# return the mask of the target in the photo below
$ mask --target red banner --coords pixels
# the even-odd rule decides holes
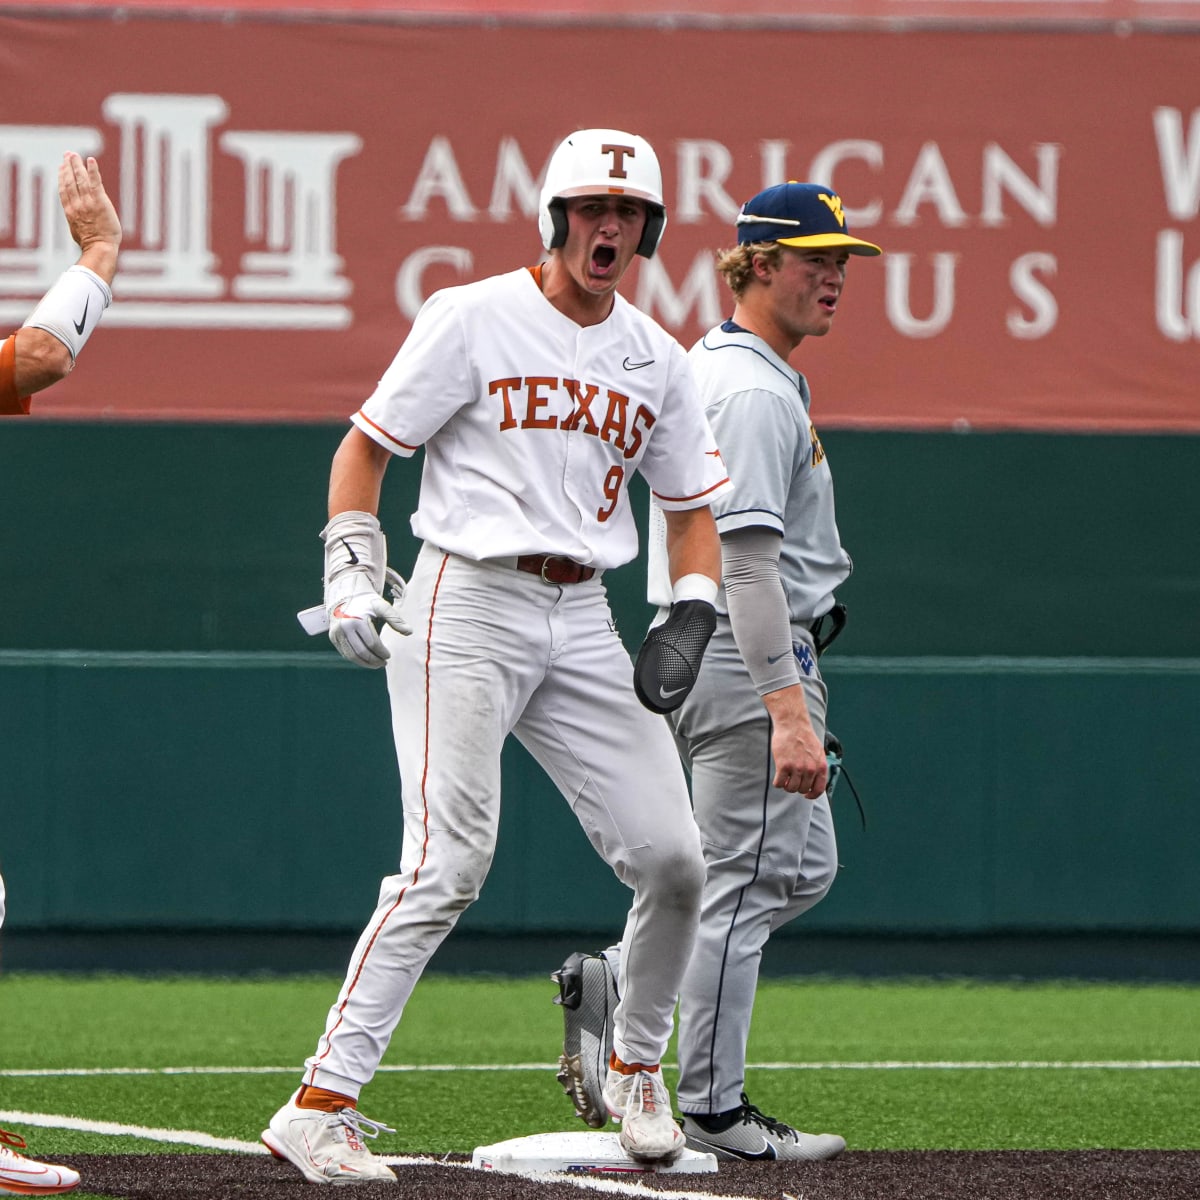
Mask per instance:
[[[113,303],[76,376],[35,399],[38,417],[297,421],[345,418],[369,393],[431,290],[538,260],[536,186],[554,144],[571,129],[594,124],[638,131],[656,146],[664,167],[669,223],[660,256],[633,269],[622,290],[687,344],[732,307],[712,266],[713,251],[730,243],[736,207],[761,187],[790,177],[828,183],[842,194],[854,232],[884,246],[884,258],[854,260],[833,333],[801,345],[794,361],[813,384],[821,427],[1200,430],[1200,36],[1178,33],[779,30],[178,18],[123,16],[0,18],[0,330],[18,325],[73,255],[51,182],[64,149],[97,155],[127,231]]]
[[[1132,27],[1187,29],[1200,27],[1200,0],[512,0],[510,0],[89,0],[85,7],[95,12],[156,11],[185,14],[213,13],[224,19],[236,14],[280,14],[285,17],[362,18],[386,21],[491,20],[562,24],[572,22],[594,25],[617,22],[669,22],[673,28],[699,24],[805,27],[838,26],[972,27],[1027,26],[1105,28],[1122,35]],[[79,0],[19,0],[13,7],[59,13],[80,10]]]

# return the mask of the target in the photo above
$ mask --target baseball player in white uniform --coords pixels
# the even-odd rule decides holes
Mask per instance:
[[[663,510],[672,599],[682,611],[711,610],[719,579],[720,549],[710,504],[731,488],[681,346],[615,291],[634,254],[653,255],[666,221],[658,161],[646,140],[616,129],[573,133],[553,153],[541,194],[539,226],[549,256],[542,263],[432,295],[333,458],[325,531],[325,603],[332,641],[350,661],[386,669],[401,782],[404,834],[399,871],[386,878],[297,1093],[274,1115],[262,1140],[316,1184],[394,1179],[362,1141],[385,1128],[356,1111],[360,1090],[372,1079],[425,964],[480,889],[492,860],[500,814],[501,747],[512,732],[553,779],[597,851],[634,894],[624,938],[625,987],[604,1094],[627,1152],[644,1161],[671,1161],[684,1146],[659,1069],[673,1026],[675,1001],[695,936],[705,866],[684,775],[667,725],[637,702],[630,659],[615,631],[602,577],[638,552],[627,487],[630,474],[640,470]],[[420,446],[426,451],[413,532],[422,544],[402,601],[385,601],[386,547],[377,516],[383,474],[391,457],[410,458]]]
[[[826,690],[818,665],[819,652],[841,627],[834,594],[853,568],[837,529],[830,466],[811,418],[808,383],[788,362],[804,337],[826,335],[841,301],[849,255],[879,255],[879,247],[849,235],[841,200],[831,187],[795,182],[768,188],[745,204],[737,220],[738,246],[719,255],[717,266],[736,297],[733,317],[705,334],[689,353],[711,423],[736,490],[714,503],[723,556],[723,585],[717,601],[717,624],[693,690],[668,718],[691,777],[694,808],[705,850],[706,874],[700,929],[680,995],[677,1101],[688,1146],[728,1159],[828,1159],[842,1153],[846,1143],[835,1134],[808,1134],[758,1111],[745,1094],[746,1049],[762,951],[771,933],[824,898],[838,870],[834,826],[826,789]],[[604,1037],[571,1027],[594,1018],[619,991],[619,949],[572,958],[561,971],[569,1043],[603,1044]],[[661,537],[651,534],[649,582],[650,602],[663,606],[671,600]],[[585,1121],[590,1105],[576,1103]],[[651,530],[661,523],[656,505]]]

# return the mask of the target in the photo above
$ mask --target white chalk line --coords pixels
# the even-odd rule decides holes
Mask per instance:
[[[979,1070],[1200,1070],[1200,1061],[1187,1058],[1122,1058],[1115,1060],[1058,1061],[1034,1060],[980,1061],[785,1062],[749,1063],[754,1070],[883,1070],[937,1070],[943,1072]],[[196,1129],[163,1129],[39,1112],[12,1111],[0,1111],[0,1121],[16,1126],[28,1126],[143,1139],[163,1144],[248,1154],[269,1154],[262,1142],[219,1137]],[[296,1066],[280,1067],[80,1067],[0,1069],[0,1078],[21,1079],[79,1078],[83,1076],[172,1075],[295,1075]],[[538,1175],[585,1190],[624,1196],[653,1196],[653,1200],[745,1200],[737,1197],[645,1187],[641,1182],[575,1174]],[[515,1073],[524,1070],[555,1070],[557,1063],[403,1063],[380,1067],[379,1073],[427,1073],[490,1070]],[[391,1166],[444,1166],[476,1170],[472,1164],[425,1156],[378,1156]]]
[[[766,1071],[905,1071],[1092,1070],[1116,1070],[1139,1071],[1200,1069],[1200,1060],[1148,1060],[934,1060],[773,1062],[749,1063],[748,1069]],[[18,1068],[0,1069],[0,1078],[39,1078],[107,1076],[248,1075],[300,1075],[299,1066],[192,1066],[75,1068]],[[509,1064],[395,1064],[379,1066],[376,1073],[411,1073],[556,1071],[559,1064],[539,1063],[513,1063]]]
[[[200,1148],[257,1154],[270,1153],[262,1143],[250,1143],[235,1139],[222,1138],[200,1131],[167,1129],[92,1120],[56,1114],[16,1111],[0,1111],[0,1120],[14,1126],[20,1125],[59,1129],[113,1136],[131,1136],[162,1143],[191,1146]]]
[[[779,1062],[750,1064],[755,1070],[798,1071],[1147,1071],[1200,1069],[1200,1060],[1088,1060],[1084,1061],[1011,1060],[993,1061]],[[0,1110],[0,1123],[61,1129],[112,1136],[130,1136],[159,1143],[255,1155],[269,1154],[261,1143],[218,1137],[202,1131],[166,1129],[84,1119],[64,1115]],[[220,1075],[295,1075],[297,1067],[186,1066],[153,1068],[84,1068],[0,1069],[0,1077],[19,1078]],[[647,1187],[638,1182],[570,1173],[533,1176],[568,1183],[583,1190],[626,1196],[647,1196],[657,1200],[746,1200],[703,1192],[671,1191]],[[379,1067],[379,1073],[417,1073],[463,1071],[549,1071],[557,1068],[551,1064],[516,1063],[512,1064],[396,1064]],[[424,1156],[379,1156],[390,1166],[436,1165],[476,1170],[471,1163]]]
[[[255,1155],[270,1154],[262,1143],[219,1137],[200,1131],[166,1129],[85,1119],[56,1114],[0,1110],[0,1120],[9,1124],[59,1129],[113,1136],[129,1136],[161,1143]],[[583,1189],[621,1195],[650,1196],[657,1200],[745,1200],[745,1197],[731,1197],[704,1192],[674,1191],[646,1187],[637,1181],[615,1180],[572,1173],[547,1173],[541,1174],[528,1173],[531,1178],[551,1179]],[[448,1160],[429,1156],[379,1156],[379,1160],[391,1166],[434,1166],[481,1171],[469,1162]]]

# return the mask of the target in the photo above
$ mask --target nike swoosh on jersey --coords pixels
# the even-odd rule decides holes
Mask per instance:
[[[767,662],[769,665],[773,665],[782,659],[788,656],[791,651],[787,651],[773,656],[768,654],[767,658]]]
[[[77,334],[82,335],[86,322],[87,315],[90,302],[90,296],[85,301],[85,307],[80,321],[73,323]]]
[[[623,368],[628,371],[636,370],[653,364],[655,360],[652,359],[639,362],[632,362],[627,355],[622,364]]]

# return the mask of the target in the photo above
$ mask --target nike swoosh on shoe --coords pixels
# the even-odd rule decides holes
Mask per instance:
[[[689,1135],[688,1141],[704,1147],[748,1161],[771,1161],[778,1158],[778,1152],[774,1145],[764,1138],[762,1149],[754,1152],[723,1143],[709,1142],[694,1135]]]

